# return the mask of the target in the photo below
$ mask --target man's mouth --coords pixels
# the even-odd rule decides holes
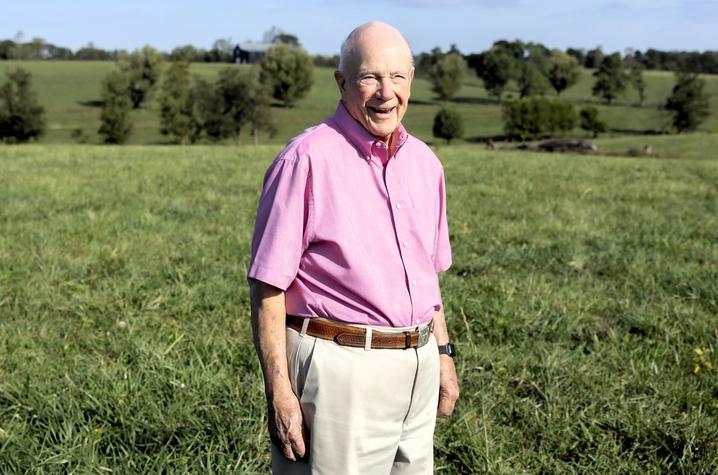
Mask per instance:
[[[397,107],[369,107],[370,110],[376,114],[381,116],[382,115],[388,115],[392,113],[396,108]]]

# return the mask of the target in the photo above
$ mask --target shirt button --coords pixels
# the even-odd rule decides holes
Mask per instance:
[[[399,209],[401,208],[401,204],[400,203],[396,203],[395,206],[398,210]]]
[[[403,241],[402,244],[404,247],[408,247],[408,243],[407,241]]]
[[[416,287],[416,280],[412,280],[411,283],[412,286],[415,287]]]

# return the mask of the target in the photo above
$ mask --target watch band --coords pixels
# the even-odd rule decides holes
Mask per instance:
[[[455,358],[456,354],[455,348],[453,344],[450,342],[445,343],[447,344],[442,345],[438,345],[439,354],[441,355],[444,354],[450,356],[451,358]]]

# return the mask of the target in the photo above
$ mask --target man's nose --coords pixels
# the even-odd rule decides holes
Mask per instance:
[[[376,94],[377,98],[388,99],[393,98],[394,94],[395,96],[393,85],[391,78],[385,77],[379,79]]]

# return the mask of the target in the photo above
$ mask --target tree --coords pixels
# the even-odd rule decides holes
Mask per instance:
[[[147,97],[158,80],[161,73],[163,58],[161,53],[150,46],[145,46],[140,50],[136,50],[130,54],[122,53],[118,60],[118,65],[121,71],[125,73],[128,79],[128,89],[129,95],[133,108],[138,108]]]
[[[580,125],[581,129],[591,132],[594,138],[600,133],[606,132],[607,128],[606,123],[599,119],[598,114],[598,110],[594,107],[589,106],[584,108],[580,111]]]
[[[313,81],[313,63],[311,58],[305,50],[281,44],[269,49],[260,62],[260,81],[271,86],[273,97],[288,106],[305,96],[311,88]]]
[[[103,138],[104,143],[111,143],[120,144],[125,142],[131,133],[132,125],[129,115],[132,103],[128,93],[130,80],[127,75],[120,71],[112,71],[103,79],[102,86],[101,95],[103,102],[101,113],[101,125],[98,132]]]
[[[568,47],[566,51],[566,54],[576,59],[579,64],[579,65],[583,65],[585,62],[585,51],[582,49]]]
[[[300,47],[301,45],[296,35],[282,32],[274,36],[272,43],[279,44],[284,44],[295,47]]]
[[[14,41],[10,40],[2,40],[0,43],[0,60],[5,60],[14,59],[17,51],[17,47]]]
[[[37,101],[36,94],[32,88],[32,75],[27,71],[19,68],[13,71],[5,73],[8,79],[0,88],[0,141],[11,142],[25,142],[38,137],[44,132],[45,126],[44,108]]]
[[[581,73],[581,67],[577,59],[555,48],[551,53],[549,60],[548,80],[558,95],[566,89],[577,83]]]
[[[433,86],[432,90],[437,93],[442,100],[446,100],[452,97],[458,92],[467,73],[467,67],[466,62],[460,54],[450,53],[430,68],[429,76]]]
[[[481,55],[477,62],[476,67],[477,75],[481,78],[488,93],[499,99],[503,91],[511,76],[513,68],[513,60],[511,56],[504,51],[498,48],[492,48]]]
[[[669,97],[666,101],[664,108],[672,114],[672,125],[679,132],[690,131],[694,130],[709,116],[710,112],[709,97],[704,91],[705,85],[705,81],[696,74],[688,72],[679,72],[676,76],[676,82]]]
[[[444,107],[445,108],[440,109],[435,116],[433,126],[433,135],[438,138],[444,138],[449,145],[452,139],[463,137],[464,132],[463,121],[459,113],[453,109]]]
[[[624,93],[627,82],[627,76],[623,66],[622,59],[617,52],[605,57],[598,69],[594,74],[596,81],[591,92],[595,96],[599,96],[605,100],[609,104],[620,94]]]
[[[534,96],[528,98],[511,100],[504,104],[502,112],[504,123],[504,130],[507,135],[515,137],[535,136],[549,133],[570,131],[575,127],[577,118],[576,113],[571,103],[560,99]]]
[[[588,68],[598,68],[602,63],[604,58],[604,54],[600,46],[596,48],[588,51],[585,56],[585,61],[584,66]]]
[[[183,60],[189,62],[196,62],[202,60],[203,51],[199,50],[191,44],[187,44],[187,45],[175,47],[170,54],[170,59],[173,61],[178,61]]]
[[[189,63],[185,61],[175,61],[170,66],[162,83],[160,95],[158,100],[160,111],[160,132],[164,135],[172,135],[179,143],[184,144],[188,141],[194,142],[198,136],[197,130],[198,122],[195,116],[194,97],[192,93],[189,69]]]
[[[629,77],[631,85],[635,88],[639,95],[639,102],[640,106],[643,106],[645,101],[645,93],[646,85],[643,74],[645,67],[640,63],[635,63],[630,70]]]
[[[256,144],[258,140],[258,134],[262,129],[273,133],[274,129],[271,115],[269,87],[260,81],[258,69],[252,68],[229,67],[220,71],[216,85],[213,99],[214,103],[206,103],[202,106],[206,114],[204,122],[207,126],[207,134],[215,139],[226,138],[233,138],[239,143],[241,130],[246,124],[250,126]]]
[[[538,95],[544,95],[549,88],[550,85],[540,66],[533,61],[527,60],[522,65],[522,73],[518,80],[518,83],[520,91],[520,96],[523,97]]]

